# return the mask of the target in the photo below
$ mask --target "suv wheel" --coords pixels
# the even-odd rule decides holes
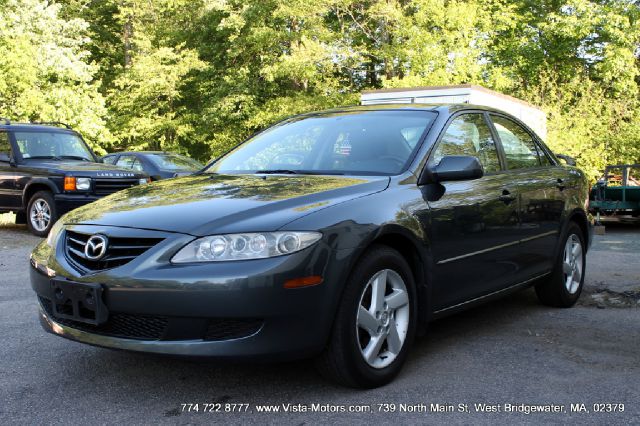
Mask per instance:
[[[49,191],[39,191],[34,194],[29,201],[27,209],[27,226],[31,233],[37,236],[46,237],[49,231],[55,222],[57,218],[53,196]]]
[[[535,290],[539,299],[543,304],[556,307],[570,307],[574,305],[580,296],[583,287],[585,274],[586,258],[584,239],[580,227],[572,221],[569,225],[562,241],[563,245],[560,250],[552,274],[543,281],[536,285]]]
[[[391,381],[399,372],[405,361],[414,338],[417,318],[416,293],[413,276],[407,262],[397,251],[385,246],[375,246],[359,261],[349,278],[337,314],[329,344],[318,360],[318,368],[323,375],[344,385],[362,388],[371,388],[383,385]]]

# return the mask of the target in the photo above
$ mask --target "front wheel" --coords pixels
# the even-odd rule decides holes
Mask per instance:
[[[539,299],[543,304],[556,307],[570,307],[574,305],[580,296],[584,283],[586,260],[586,253],[584,239],[582,232],[579,226],[571,221],[564,236],[563,245],[559,253],[552,274],[543,281],[536,285],[535,290]]]
[[[319,371],[325,376],[343,385],[361,388],[371,388],[381,386],[391,381],[399,372],[406,359],[408,351],[414,339],[417,317],[416,294],[413,275],[406,261],[397,251],[385,246],[374,246],[358,263],[350,276],[340,303],[329,344],[318,360]]]
[[[49,231],[57,219],[55,205],[53,197],[51,193],[47,191],[39,191],[34,194],[29,201],[27,208],[27,226],[30,232],[35,235],[41,237],[46,237]]]

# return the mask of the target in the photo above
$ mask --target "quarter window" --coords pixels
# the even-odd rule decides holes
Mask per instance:
[[[544,154],[539,152],[533,137],[522,127],[513,121],[499,116],[492,116],[492,120],[494,124],[502,144],[508,169],[511,170],[516,169],[537,167],[543,164],[548,165],[549,163]],[[546,160],[541,163],[540,155]]]
[[[444,156],[455,155],[461,155],[474,156],[478,158],[484,169],[485,173],[500,171],[500,165],[497,153],[496,145],[483,114],[464,114],[454,119],[448,127],[435,152],[433,158],[434,164],[438,164]]]
[[[8,133],[4,132],[0,132],[0,154],[5,154],[9,156],[10,158],[11,154],[11,147],[9,139]]]

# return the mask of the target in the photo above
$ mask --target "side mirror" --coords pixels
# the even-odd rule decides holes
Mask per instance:
[[[484,174],[483,167],[476,156],[444,156],[437,166],[429,168],[420,180],[419,184],[431,183],[449,181],[454,181],[469,180],[481,178]]]
[[[576,161],[574,158],[567,155],[560,154],[556,154],[556,158],[557,157],[562,160],[568,165],[572,166],[576,166]]]

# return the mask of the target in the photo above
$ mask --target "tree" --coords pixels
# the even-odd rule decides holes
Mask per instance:
[[[99,148],[112,137],[105,126],[105,102],[98,90],[98,83],[93,79],[98,67],[88,62],[88,52],[85,48],[88,41],[86,35],[87,23],[81,19],[64,20],[59,16],[60,6],[39,0],[7,0],[0,10],[0,83],[0,115],[16,120],[37,121],[60,121],[69,123],[82,132],[94,148]]]
[[[202,161],[215,157],[269,124],[296,113],[357,103],[359,91],[373,88],[470,83],[481,84],[539,105],[549,114],[549,144],[559,151],[575,155],[592,178],[606,162],[639,162],[640,6],[638,1],[616,0],[285,0],[58,0],[54,5],[36,0],[10,0],[0,16],[0,73],[0,112],[24,118],[63,118],[82,125],[86,132],[97,135],[107,127],[115,138],[101,137],[102,145],[110,149],[170,149],[188,153]]]

